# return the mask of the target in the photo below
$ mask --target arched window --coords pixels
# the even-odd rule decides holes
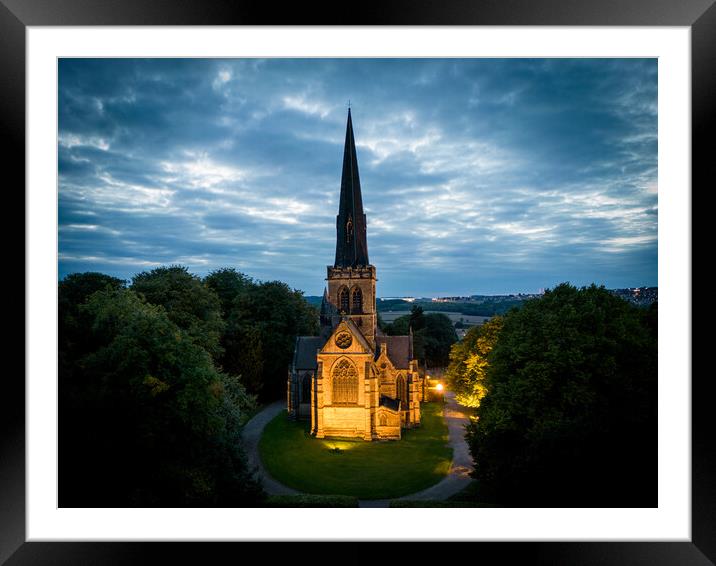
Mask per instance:
[[[344,359],[339,362],[333,370],[332,375],[332,399],[333,403],[343,404],[348,403],[357,403],[358,399],[358,376],[354,367],[349,361]]]
[[[306,403],[310,402],[311,388],[311,378],[310,374],[304,374],[301,385],[302,386],[301,393],[301,402]]]
[[[343,313],[349,313],[349,294],[348,289],[344,288],[339,292],[339,301],[340,311]]]
[[[387,418],[385,414],[381,414],[379,418],[379,425],[382,426],[386,426],[387,424]]]
[[[396,381],[396,398],[403,401],[403,406],[407,401],[407,390],[405,380],[402,375],[399,375]]]
[[[352,313],[362,313],[362,305],[363,301],[362,292],[360,288],[356,287],[353,291],[352,298]]]

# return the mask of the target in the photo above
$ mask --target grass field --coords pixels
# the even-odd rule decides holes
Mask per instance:
[[[260,455],[266,468],[275,479],[286,485],[306,493],[356,496],[361,499],[389,499],[415,493],[438,482],[448,473],[453,451],[447,444],[448,432],[442,414],[442,403],[427,403],[422,405],[422,423],[420,428],[403,431],[403,438],[399,441],[368,442],[360,440],[338,440],[316,439],[310,435],[308,422],[289,420],[283,412],[267,425],[259,444]]]
[[[482,324],[491,317],[486,316],[470,315],[463,314],[459,312],[447,311],[434,311],[426,310],[423,314],[442,314],[448,317],[453,324],[459,321],[461,321],[469,326]],[[380,314],[382,320],[386,323],[392,323],[398,318],[403,316],[410,315],[410,311],[381,311]]]

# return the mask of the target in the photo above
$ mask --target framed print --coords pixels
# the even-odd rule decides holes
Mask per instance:
[[[709,405],[704,376],[691,371],[691,205],[694,183],[704,184],[713,167],[706,140],[715,91],[716,9],[711,1],[691,1],[674,5],[634,2],[599,5],[558,0],[514,5],[408,6],[400,1],[352,14],[348,6],[334,9],[325,25],[312,27],[311,14],[290,8],[278,15],[259,8],[200,3],[171,4],[129,2],[114,10],[78,3],[4,0],[0,8],[4,83],[3,128],[9,141],[8,167],[26,188],[26,269],[25,274],[26,376],[11,378],[4,413],[1,559],[13,564],[87,561],[101,563],[173,556],[201,560],[213,555],[217,545],[173,545],[174,541],[209,541],[364,542],[367,548],[379,541],[478,542],[477,552],[492,559],[528,558],[539,563],[705,564],[716,559],[713,450],[705,420]],[[159,509],[95,505],[61,507],[55,482],[57,389],[44,378],[56,371],[54,323],[57,304],[58,254],[56,194],[46,188],[58,184],[58,144],[67,149],[78,144],[58,123],[61,72],[76,79],[76,84],[121,82],[121,68],[102,68],[103,60],[158,59],[170,66],[184,58],[193,72],[206,61],[243,58],[405,58],[624,58],[658,59],[658,183],[647,178],[645,191],[659,196],[659,287],[665,276],[659,334],[659,501],[657,509],[487,509],[331,510],[216,508],[206,505]],[[342,322],[334,342],[341,352],[351,352],[361,341],[354,327],[371,313],[364,298],[375,294],[369,286],[336,291],[335,306],[348,312],[356,322]],[[355,218],[346,207],[339,212],[336,269],[342,261],[367,263],[359,188]],[[310,410],[319,438],[332,417],[290,399],[320,394],[318,382],[301,389],[301,375],[289,379],[289,411]],[[364,376],[346,361],[331,392],[338,407],[364,402],[350,384]],[[391,402],[376,401],[377,416],[370,433],[381,440],[401,433],[390,428]],[[209,159],[198,155],[187,171],[163,161],[163,175],[192,177]],[[306,115],[321,115],[322,110],[302,97],[288,97],[283,105]],[[246,194],[237,211],[276,215]],[[149,374],[142,384],[157,395],[168,385]],[[218,92],[234,71],[220,70],[211,88]],[[281,545],[282,559],[292,559],[299,545]],[[273,208],[292,201],[290,193],[270,199]],[[126,199],[146,207],[141,187]],[[347,109],[346,141],[353,138],[351,109]],[[106,140],[93,138],[92,151],[105,151]],[[380,552],[399,558],[405,550],[393,546]],[[406,400],[408,387],[396,385],[396,399]],[[106,198],[122,188],[110,178]],[[221,169],[222,178],[240,178],[240,172]],[[164,540],[162,545],[143,545],[142,540]],[[200,136],[209,128],[206,124],[194,130]],[[273,239],[283,237],[279,221]],[[103,485],[102,478],[94,478],[93,489]],[[73,220],[74,230],[89,226]],[[157,117],[149,112],[142,119],[149,122]],[[401,418],[420,419],[417,411]],[[279,217],[287,227],[296,220]],[[330,270],[327,294],[333,294]],[[65,254],[67,266],[77,256]],[[379,161],[382,148],[372,152]],[[81,156],[72,165],[82,168]],[[640,72],[630,67],[625,76]]]

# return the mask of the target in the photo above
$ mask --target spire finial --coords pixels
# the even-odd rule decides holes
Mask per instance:
[[[349,107],[347,119],[339,207],[339,213],[337,217],[337,231],[335,267],[352,267],[369,265],[366,235],[366,219],[363,210],[357,159],[351,116],[351,111]]]
[[[349,98],[348,103],[348,109],[350,113],[351,106],[351,102]]]

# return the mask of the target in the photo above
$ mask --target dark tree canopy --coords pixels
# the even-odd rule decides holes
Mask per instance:
[[[261,488],[253,479],[240,446],[240,425],[255,403],[235,378],[217,371],[209,354],[190,335],[171,320],[164,307],[150,304],[131,290],[109,288],[94,293],[79,309],[83,316],[81,329],[91,347],[77,359],[66,360],[76,369],[70,375],[60,370],[60,506],[227,506],[256,504],[261,498]]]
[[[168,267],[161,267],[136,275],[132,281],[131,289],[146,298],[149,303],[163,306],[166,310],[169,318],[212,355],[216,358],[222,354],[220,341],[224,326],[221,311],[221,304],[216,292],[208,286],[198,277],[189,273],[186,267],[173,265]]]
[[[450,320],[446,315],[439,313],[424,314],[422,307],[414,306],[411,314],[399,317],[391,324],[386,326],[385,330],[388,335],[408,335],[412,329],[413,335],[413,345],[414,355],[420,363],[429,367],[442,367],[448,365],[450,349],[453,343],[457,342],[457,336]]]
[[[234,300],[239,294],[247,291],[255,285],[254,281],[249,277],[239,272],[234,268],[222,268],[213,271],[208,275],[204,279],[205,284],[217,294],[221,304],[222,316],[226,319],[230,313]]]
[[[113,290],[118,290],[125,287],[125,281],[104,274],[92,272],[68,274],[58,285],[58,367],[60,375],[64,375],[66,380],[72,380],[76,369],[74,362],[84,354],[92,350],[93,346],[87,334],[86,329],[90,323],[88,316],[80,308],[89,298],[95,292],[108,289]]]
[[[231,343],[232,351],[236,357],[235,368],[248,377],[247,384],[253,385],[260,380],[260,388],[253,391],[259,394],[262,399],[275,399],[285,394],[287,369],[293,354],[296,335],[314,335],[318,333],[318,310],[306,302],[302,292],[293,290],[283,282],[273,281],[251,286],[247,292],[238,294],[235,299],[228,319],[227,338],[227,349]],[[260,353],[261,379],[256,371],[250,372],[250,367],[256,367]]]
[[[447,365],[449,361],[449,355],[451,346],[457,341],[457,336],[452,323],[446,315],[438,313],[431,313],[424,316],[424,327],[413,333],[423,340],[424,354],[427,367],[443,367]]]
[[[655,310],[639,310],[601,287],[576,288],[562,283],[539,299],[532,300],[505,315],[503,327],[489,357],[487,392],[477,412],[478,420],[468,425],[468,440],[475,463],[475,472],[482,498],[515,505],[536,506],[651,506],[657,505],[657,347]]]
[[[258,283],[231,268],[215,270],[202,280],[181,266],[166,266],[137,274],[128,290],[123,281],[98,273],[72,274],[59,282],[60,494],[61,506],[255,506],[264,494],[247,467],[245,455],[241,452],[240,429],[256,405],[255,392],[268,401],[284,395],[287,370],[297,335],[318,333],[318,311],[304,300],[303,294],[279,282]]]

